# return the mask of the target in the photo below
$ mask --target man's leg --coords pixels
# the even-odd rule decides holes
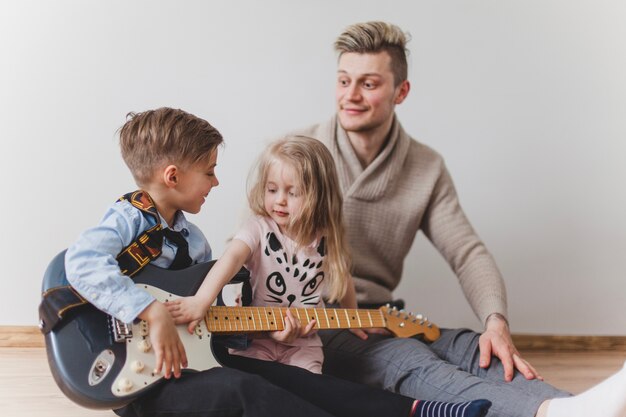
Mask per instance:
[[[446,360],[460,357],[462,347],[472,349],[475,343],[465,338],[460,339],[443,329],[441,339],[431,345],[416,339],[402,339],[370,334],[368,341],[363,341],[346,331],[320,332],[324,345],[325,360],[324,372],[355,381],[384,388],[410,397],[451,402],[466,401],[483,398],[493,402],[488,416],[512,417],[533,417],[544,399],[563,395],[567,395],[540,381],[517,381],[513,384],[504,382],[502,372],[500,379],[495,378],[497,371],[488,371],[482,376],[471,374],[474,352],[469,353],[469,365],[457,364]]]
[[[228,368],[214,368],[203,372],[185,374],[179,379],[166,381],[126,407],[115,412],[122,417],[260,417],[268,416],[279,417],[293,417],[294,415],[312,417],[332,417],[330,414],[295,395],[271,383],[259,376]]]
[[[502,362],[496,357],[492,357],[490,366],[485,370],[479,366],[480,353],[478,345],[480,334],[467,329],[444,329],[440,338],[429,346],[443,360],[457,365],[463,370],[484,379],[486,379],[496,382],[502,382],[504,379],[504,368]],[[545,399],[570,396],[570,394],[560,390],[548,384],[538,380],[527,380],[520,372],[515,372],[513,380],[508,383],[535,396]]]

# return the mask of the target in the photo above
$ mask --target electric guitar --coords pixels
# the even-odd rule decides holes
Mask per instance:
[[[126,405],[163,379],[163,374],[154,374],[156,362],[149,336],[150,329],[145,321],[137,320],[132,323],[123,323],[88,304],[68,313],[62,322],[45,336],[48,361],[56,383],[67,397],[78,404],[88,408],[101,409],[115,409]],[[212,353],[212,334],[228,334],[283,330],[286,307],[235,307],[213,306],[191,335],[187,330],[187,325],[176,326],[187,354],[188,366],[185,371],[202,371],[219,365]],[[439,329],[423,316],[408,314],[384,306],[377,310],[318,308],[291,308],[292,313],[304,324],[315,318],[317,329],[385,328],[398,337],[421,335],[427,340],[434,341],[439,337]],[[165,270],[149,264],[133,278],[136,285],[148,292],[160,302],[164,302],[195,294],[213,263],[203,263],[181,270]],[[63,257],[59,255],[51,263],[45,274],[64,274]]]

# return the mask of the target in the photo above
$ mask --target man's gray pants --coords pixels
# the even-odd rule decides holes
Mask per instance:
[[[487,417],[534,417],[541,403],[547,399],[571,395],[539,380],[527,380],[518,371],[511,382],[505,382],[503,366],[499,359],[493,356],[489,369],[479,368],[478,333],[465,329],[442,329],[440,338],[431,344],[415,338],[396,338],[371,333],[365,342],[346,330],[319,332],[324,344],[324,373],[382,388],[417,399],[453,402],[486,399],[493,402]]]

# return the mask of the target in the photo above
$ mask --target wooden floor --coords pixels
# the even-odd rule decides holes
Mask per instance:
[[[57,387],[50,373],[43,348],[21,348],[1,347],[0,352],[0,414],[5,417],[31,416],[44,417],[113,417],[113,412],[87,410],[76,405],[66,399]],[[626,352],[590,352],[580,353],[528,352],[523,355],[539,370],[547,381],[560,388],[577,393],[602,380],[619,369],[626,358]]]

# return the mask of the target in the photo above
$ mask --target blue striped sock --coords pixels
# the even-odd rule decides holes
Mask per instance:
[[[456,403],[452,403],[435,401],[417,401],[413,409],[411,416],[414,417],[484,417],[492,404],[489,400],[479,400]]]

